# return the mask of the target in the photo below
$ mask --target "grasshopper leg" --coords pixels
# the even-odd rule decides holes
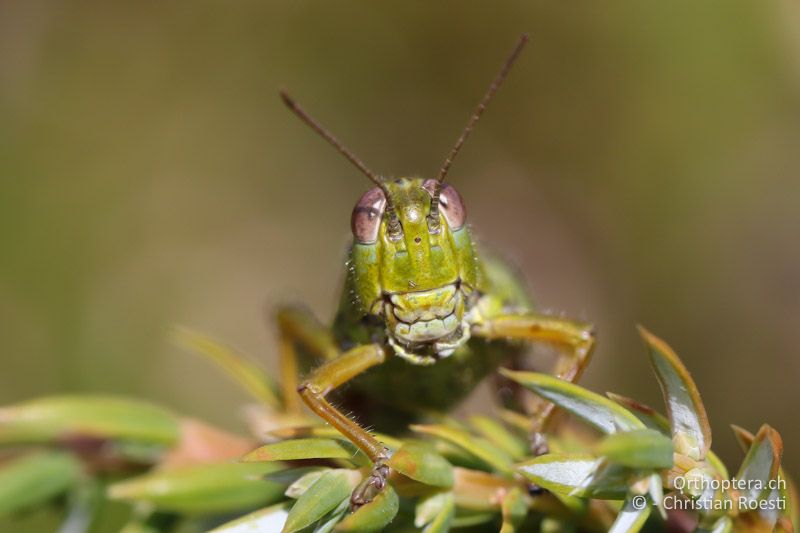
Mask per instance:
[[[279,348],[281,384],[282,393],[287,413],[298,414],[302,409],[302,404],[297,393],[299,374],[297,349],[298,345],[326,361],[332,360],[341,355],[329,330],[322,325],[311,312],[304,308],[297,306],[285,306],[278,309],[275,318],[278,327],[279,337]]]
[[[344,353],[339,357],[324,364],[318,368],[306,379],[301,383],[297,389],[304,403],[315,413],[336,429],[364,452],[373,463],[373,470],[355,490],[351,497],[351,508],[355,509],[368,502],[384,487],[389,473],[387,462],[389,458],[388,450],[373,436],[357,423],[346,416],[329,402],[325,397],[329,392],[372,367],[384,363],[386,356],[384,348],[377,344],[369,344],[356,347]]]
[[[533,313],[519,313],[517,314],[506,314],[480,319],[473,328],[473,334],[489,339],[504,338],[532,341],[550,342],[566,349],[559,352],[554,371],[558,378],[575,383],[578,380],[589,361],[594,345],[595,337],[593,328],[590,324]],[[554,404],[538,399],[532,410],[532,451],[538,455],[548,452],[547,444],[543,434],[554,414]]]

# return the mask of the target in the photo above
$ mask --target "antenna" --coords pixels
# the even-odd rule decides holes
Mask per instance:
[[[429,227],[433,233],[438,233],[439,220],[438,211],[441,186],[454,160],[464,143],[471,133],[485,109],[506,78],[512,67],[522,50],[529,40],[529,35],[524,33],[507,59],[473,112],[466,126],[445,160],[436,179],[429,217]]]
[[[346,158],[382,190],[386,199],[386,203],[385,212],[389,218],[388,227],[390,234],[396,237],[400,235],[400,224],[392,202],[388,188],[383,180],[369,169],[357,156],[346,147],[329,131],[313,118],[290,96],[286,90],[280,89],[279,95],[287,107],[313,130],[329,143],[341,154]]]

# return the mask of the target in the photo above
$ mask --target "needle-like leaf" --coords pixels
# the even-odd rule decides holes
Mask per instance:
[[[605,397],[587,390],[579,386],[549,375],[531,372],[523,372],[500,369],[502,374],[581,419],[586,423],[607,434],[645,428],[644,424],[635,416],[631,412]]]
[[[112,440],[116,439],[147,443],[169,445],[176,443],[180,434],[179,419],[169,411],[149,402],[108,395],[66,395],[44,397],[0,408],[0,444],[45,443],[73,438],[89,437]]]
[[[160,510],[191,515],[204,515],[240,511],[276,502],[283,496],[285,486],[265,479],[265,475],[279,468],[276,463],[244,463],[226,462],[190,466],[161,471],[157,471],[110,485],[108,495],[112,499],[148,504]]]
[[[666,343],[642,327],[638,329],[647,346],[651,363],[658,379],[667,408],[675,451],[698,461],[704,460],[711,444],[711,430],[703,403],[696,385],[689,372],[675,353]]]
[[[186,328],[174,328],[173,337],[176,343],[188,351],[201,355],[216,363],[223,369],[249,393],[257,400],[274,409],[279,409],[281,404],[271,380],[264,370],[258,365],[237,353],[232,349],[219,343],[210,337]]]

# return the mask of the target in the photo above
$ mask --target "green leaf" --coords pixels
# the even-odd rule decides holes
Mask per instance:
[[[578,386],[549,375],[539,373],[512,371],[505,369],[500,369],[500,373],[546,399],[604,433],[609,434],[621,431],[628,431],[645,428],[644,424],[629,411],[609,399]]]
[[[71,486],[76,483],[81,476],[81,466],[73,456],[64,452],[37,452],[3,463],[0,467],[0,516],[6,516],[18,511],[39,505],[64,492]]]
[[[642,495],[634,495],[628,497],[619,512],[615,521],[609,530],[609,533],[636,533],[640,531],[649,516],[651,512],[650,502],[646,500],[646,497]]]
[[[649,479],[646,481],[647,485],[647,490],[646,492],[662,519],[667,520],[667,511],[664,504],[663,482],[661,476],[655,472],[649,475]]]
[[[362,533],[369,533],[383,530],[397,515],[399,508],[399,499],[397,493],[390,485],[386,485],[382,491],[370,502],[362,506],[348,516],[336,526],[335,531],[343,532]]]
[[[392,469],[416,481],[432,486],[450,488],[453,484],[453,469],[450,463],[426,444],[413,442],[408,442],[392,454],[388,464]]]
[[[438,439],[432,442],[434,450],[448,461],[452,465],[477,470],[486,470],[487,466],[485,462],[476,457],[459,446],[443,440]]]
[[[306,426],[280,427],[268,432],[268,435],[282,440],[291,439],[315,437],[320,437],[346,441],[350,441],[334,427],[327,425],[308,425]],[[390,449],[398,449],[402,444],[401,440],[382,433],[374,432],[370,432],[374,437]]]
[[[511,474],[513,461],[509,455],[486,440],[472,435],[467,432],[457,428],[445,425],[411,425],[410,429],[416,432],[426,434],[446,441],[457,446],[476,457],[499,472]]]
[[[454,467],[454,485],[452,490],[459,513],[464,509],[476,511],[487,511],[497,512],[501,507],[497,495],[506,493],[519,484],[519,480],[480,470],[476,470],[459,467]]]
[[[778,479],[782,480],[776,492],[770,495],[770,498],[780,498],[785,504],[785,508],[780,515],[790,522],[795,524],[800,523],[800,517],[798,511],[798,501],[794,481],[785,472],[782,466],[778,471]],[[732,428],[740,445],[745,453],[749,451],[756,437],[750,432],[745,429],[732,424]],[[727,479],[726,475],[723,479]]]
[[[344,499],[336,508],[321,519],[319,521],[314,528],[313,533],[331,533],[337,525],[345,518],[350,508],[350,503],[349,499]]]
[[[490,512],[468,512],[464,513],[460,513],[452,519],[451,526],[453,528],[459,529],[464,528],[469,528],[485,524],[489,522],[493,522],[496,518],[496,513]]]
[[[528,512],[528,507],[523,494],[519,488],[515,487],[503,497],[501,506],[502,522],[500,533],[514,533],[520,531],[519,529],[526,517]]]
[[[662,340],[640,326],[639,331],[647,346],[651,364],[657,376],[667,408],[667,413],[670,423],[675,451],[697,461],[703,461],[711,445],[711,431],[706,412],[696,385],[687,369],[672,349]]]
[[[514,460],[521,460],[527,455],[529,451],[527,442],[507,430],[502,424],[495,420],[486,416],[479,415],[470,417],[470,424],[485,438],[493,444],[504,451]]]
[[[769,481],[777,478],[780,467],[781,457],[783,449],[782,439],[777,431],[765,424],[760,429],[753,441],[736,477],[746,483],[748,488],[740,492],[741,496],[752,502],[757,502],[770,497]]]
[[[334,439],[320,438],[286,440],[262,446],[244,456],[241,461],[248,462],[258,462],[281,461],[309,459],[329,459],[333,458],[352,459],[361,452],[349,442]]]
[[[285,492],[286,496],[293,499],[297,499],[305,493],[321,476],[325,472],[329,470],[328,468],[316,468],[300,477],[291,483]]]
[[[65,395],[44,397],[0,408],[0,443],[47,443],[74,437],[88,437],[127,440],[167,445],[177,442],[180,432],[179,421],[170,411],[147,402],[114,396],[88,395]]]
[[[553,492],[574,496],[608,499],[623,499],[628,491],[628,480],[631,470],[609,464],[601,458],[586,454],[546,454],[517,465],[517,469],[524,477],[538,485]]]
[[[280,531],[283,527],[288,516],[288,512],[289,502],[284,502],[254,512],[222,525],[210,531],[209,533],[248,533]]]
[[[669,420],[663,415],[654,409],[631,398],[607,391],[606,396],[610,399],[628,410],[636,416],[647,427],[661,432],[668,435],[671,434]]]
[[[670,422],[665,416],[648,406],[630,398],[613,393],[607,392],[607,396],[630,411],[648,427],[667,435],[671,435]],[[721,479],[727,479],[730,477],[725,466],[719,458],[710,448],[707,453],[706,460],[718,473]]]
[[[500,419],[509,426],[515,428],[520,432],[527,435],[533,430],[533,423],[530,417],[518,412],[501,408],[496,409],[496,410]]]
[[[302,495],[291,508],[282,533],[293,533],[309,526],[337,507],[348,498],[360,479],[360,474],[355,471],[344,469],[332,469],[324,472]]]
[[[455,506],[454,497],[452,492],[439,492],[420,500],[416,507],[414,524],[416,528],[424,528],[424,533],[441,533],[449,531],[451,521],[455,513]]]
[[[279,409],[282,403],[274,391],[274,386],[266,373],[260,366],[237,353],[232,349],[219,343],[206,335],[184,328],[174,328],[173,337],[177,344],[188,351],[204,356],[217,364],[258,401],[274,409]]]
[[[673,449],[671,440],[658,431],[650,429],[641,429],[632,431],[612,434],[606,437],[597,445],[596,450],[597,455],[604,457],[610,461],[623,466],[646,469],[664,469],[671,468],[673,463]]]
[[[288,468],[274,471],[265,475],[264,478],[275,483],[283,485],[291,485],[309,473],[320,472],[326,468],[315,466],[306,466],[308,467]]]
[[[286,486],[264,479],[265,475],[281,467],[273,463],[231,463],[227,462],[197,465],[153,472],[111,485],[108,490],[109,497],[113,499],[148,503],[160,510],[196,515],[241,511],[261,505],[267,505],[281,499]]]

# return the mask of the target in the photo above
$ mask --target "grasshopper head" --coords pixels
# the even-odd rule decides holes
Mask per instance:
[[[429,354],[435,358],[450,355],[469,335],[464,319],[467,298],[476,289],[478,269],[472,244],[465,222],[465,208],[458,192],[451,185],[443,185],[438,196],[438,209],[434,209],[435,181],[418,178],[401,178],[385,182],[385,188],[375,187],[364,194],[354,208],[351,221],[354,240],[352,251],[351,266],[357,302],[364,313],[383,317],[386,324],[387,335],[398,353],[421,362],[416,354]],[[433,362],[427,357],[420,357],[423,362]]]
[[[389,341],[397,354],[416,364],[431,364],[439,358],[448,356],[469,338],[469,327],[465,319],[465,308],[469,307],[468,297],[476,292],[479,270],[465,223],[465,209],[460,197],[452,186],[444,184],[449,168],[489,102],[499,88],[529,38],[524,33],[474,111],[461,135],[451,150],[435,179],[403,178],[392,181],[385,180],[374,173],[335,137],[303,109],[284,91],[279,92],[285,104],[302,120],[336,149],[377,186],[361,196],[351,217],[354,240],[350,265],[357,307],[365,314],[384,317]]]

